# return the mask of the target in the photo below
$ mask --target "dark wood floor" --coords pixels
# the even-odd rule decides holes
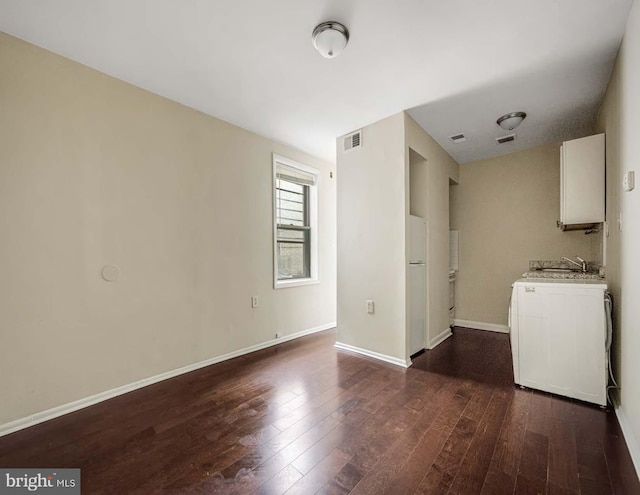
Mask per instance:
[[[451,339],[414,359],[414,366],[407,370],[334,349],[335,333],[327,331],[184,375],[125,395],[14,434],[0,438],[0,467],[82,467],[82,494],[222,493],[293,494],[526,494],[640,494],[640,486],[614,414],[586,404],[514,388],[507,335],[458,328]]]

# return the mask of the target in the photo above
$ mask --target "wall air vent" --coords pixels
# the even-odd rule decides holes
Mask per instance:
[[[344,151],[347,152],[353,151],[360,148],[362,145],[362,138],[361,134],[362,134],[361,130],[358,130],[344,137]]]
[[[497,145],[498,144],[503,144],[517,140],[516,139],[516,133],[512,134],[496,138]]]
[[[453,135],[449,137],[455,144],[461,143],[466,141],[466,138],[464,134],[460,133],[460,134]]]

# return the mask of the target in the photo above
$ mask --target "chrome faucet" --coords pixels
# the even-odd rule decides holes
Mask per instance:
[[[576,259],[581,263],[579,263],[569,258],[563,256],[562,258],[561,256],[561,260],[565,260],[581,268],[582,272],[586,273],[587,269],[586,268],[586,261],[581,258],[577,256],[576,255]]]

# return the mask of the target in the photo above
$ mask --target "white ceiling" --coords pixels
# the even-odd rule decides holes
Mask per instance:
[[[143,88],[265,136],[289,144],[334,162],[336,137],[408,108],[414,119],[461,163],[536,145],[563,140],[590,132],[623,32],[632,0],[401,0],[397,1],[367,0],[0,0],[0,26],[1,30]],[[337,59],[323,59],[312,47],[311,32],[318,23],[332,19],[346,24],[352,36],[346,51]],[[505,134],[494,122],[501,114],[522,109],[530,115],[518,129],[517,142],[498,147],[493,138]],[[447,137],[462,131],[468,136],[468,142],[454,146]]]

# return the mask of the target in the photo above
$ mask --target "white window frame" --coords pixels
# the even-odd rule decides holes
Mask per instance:
[[[274,153],[273,156],[272,166],[273,226],[273,268],[274,288],[276,289],[308,285],[319,284],[318,269],[318,239],[319,235],[318,222],[318,188],[319,170]],[[304,278],[278,280],[277,217],[276,190],[277,168],[278,163],[306,172],[315,176],[315,185],[309,186],[309,195],[308,199],[310,235],[310,277]]]

